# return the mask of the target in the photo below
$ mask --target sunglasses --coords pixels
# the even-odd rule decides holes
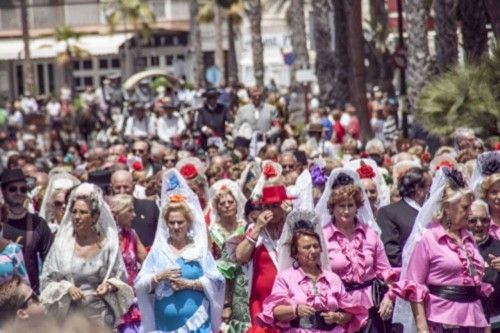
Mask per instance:
[[[164,163],[166,164],[168,163],[175,164],[177,162],[176,159],[164,159]]]
[[[288,170],[290,170],[295,169],[295,165],[291,164],[290,165],[284,164],[281,165],[283,169]]]
[[[30,301],[32,301],[36,303],[40,303],[40,301],[38,295],[36,295],[36,293],[32,291],[29,297],[24,300],[22,304],[17,308],[20,309],[24,309],[28,306]]]
[[[473,224],[477,223],[478,221],[482,223],[483,224],[489,223],[490,219],[491,218],[483,217],[484,218],[478,217],[474,217],[476,218],[470,218],[468,219],[468,223]]]
[[[20,192],[24,194],[27,193],[28,189],[27,186],[12,186],[7,188],[7,191],[11,193]]]
[[[135,153],[140,154],[144,154],[145,150],[143,149],[132,149],[132,153],[137,154]]]
[[[60,208],[64,207],[66,203],[64,202],[59,201],[55,201],[53,204],[55,208]]]

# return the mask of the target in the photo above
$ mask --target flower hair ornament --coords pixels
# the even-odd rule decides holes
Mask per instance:
[[[318,217],[313,211],[305,210],[294,210],[286,217],[286,224],[292,233],[292,234],[299,230],[303,229],[315,231],[314,230],[319,221]]]
[[[269,163],[265,165],[262,172],[266,179],[274,178],[274,177],[278,176],[278,173],[274,165],[270,163]]]
[[[350,176],[345,173],[341,172],[340,172],[334,180],[331,186],[332,191],[333,190],[338,187],[343,186],[354,184],[354,179]]]
[[[317,164],[313,164],[310,170],[311,175],[313,184],[315,186],[324,186],[328,178],[324,172],[322,167],[321,166]]]
[[[376,174],[372,167],[370,166],[371,165],[365,164],[361,159],[360,166],[356,171],[361,179],[365,179],[367,178],[372,179],[376,177]]]
[[[195,165],[190,163],[188,164],[186,164],[180,168],[180,172],[183,177],[188,180],[190,180],[194,178],[198,175],[198,171]]]
[[[179,194],[173,194],[168,197],[168,201],[172,203],[181,203],[186,202],[186,196]]]

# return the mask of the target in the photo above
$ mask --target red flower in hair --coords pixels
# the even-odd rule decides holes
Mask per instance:
[[[451,162],[447,160],[444,160],[440,162],[435,168],[436,171],[443,167],[447,167],[448,169],[452,169],[454,168],[454,164]]]
[[[424,152],[423,152],[421,156],[421,160],[424,162],[429,162],[430,160],[430,154],[426,151]]]
[[[131,166],[134,172],[135,171],[143,171],[144,169],[142,162],[138,161],[134,161]]]
[[[125,155],[121,155],[118,157],[118,161],[117,159],[118,163],[120,163],[126,165],[127,163],[127,156]]]
[[[361,152],[360,157],[363,158],[368,158],[369,156],[367,152]]]
[[[266,178],[267,179],[278,176],[278,174],[275,168],[272,164],[267,164],[263,169],[263,173]]]
[[[198,174],[198,172],[195,165],[193,164],[185,164],[180,170],[181,175],[186,179],[189,180],[195,178]]]
[[[356,170],[361,179],[372,178],[374,178],[376,175],[372,167],[366,164],[362,163],[360,167]]]

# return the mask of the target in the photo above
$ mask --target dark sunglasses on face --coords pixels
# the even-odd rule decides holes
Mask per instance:
[[[36,303],[40,303],[39,297],[37,296],[35,292],[32,292],[29,297],[25,299],[21,305],[20,305],[18,309],[24,309],[28,306],[30,301],[32,301]]]
[[[27,186],[11,186],[7,188],[7,191],[11,193],[18,192],[25,193],[23,194],[27,193],[28,189]]]
[[[484,224],[488,223],[490,219],[486,217],[473,217],[468,219],[468,223],[473,224],[477,223],[479,221],[483,224]]]
[[[56,201],[53,203],[55,208],[61,208],[65,206],[65,202],[57,201]]]
[[[144,154],[145,151],[142,149],[132,149],[132,153],[137,154]]]
[[[176,160],[174,159],[164,159],[164,163],[166,164],[168,163],[175,164],[176,162]]]

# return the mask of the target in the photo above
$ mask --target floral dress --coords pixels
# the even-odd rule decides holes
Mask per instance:
[[[225,245],[226,241],[233,238],[244,235],[245,230],[242,225],[234,231],[231,235],[227,235],[217,223],[213,223],[209,230],[212,241],[212,252],[217,262],[218,269],[225,279],[233,281],[233,292],[231,308],[232,312],[231,318],[226,327],[225,331],[233,333],[241,333],[246,331],[250,325],[250,319],[248,311],[248,277],[244,272],[242,267],[237,264],[231,257]]]
[[[0,253],[0,284],[5,282],[11,279],[16,275],[20,277],[26,284],[30,284],[25,265],[21,247],[15,243],[8,243]]]
[[[140,265],[136,254],[137,252],[137,241],[138,237],[136,233],[133,229],[126,230],[122,229],[119,234],[121,251],[128,277],[127,281],[130,286],[134,287],[134,282],[140,270]],[[118,331],[122,333],[124,332],[129,333],[138,332],[141,321],[140,312],[136,301],[135,300],[127,313],[123,315],[119,324],[118,325]]]

